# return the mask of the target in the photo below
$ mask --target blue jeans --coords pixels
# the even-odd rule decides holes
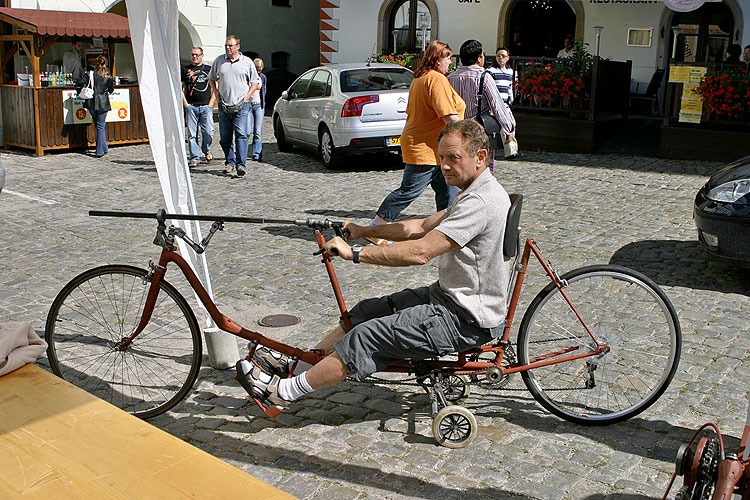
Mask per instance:
[[[249,103],[244,103],[241,108],[237,113],[231,114],[225,113],[219,105],[220,145],[225,155],[225,165],[235,166],[239,168],[245,168],[248,149],[247,124],[247,117],[250,107]]]
[[[248,114],[247,130],[248,142],[251,135],[252,137],[251,155],[253,160],[259,160],[262,156],[262,130],[264,113],[264,109],[260,103],[252,103],[250,112]]]
[[[96,156],[101,156],[108,152],[108,148],[105,129],[106,123],[106,116],[109,111],[92,111],[92,119],[94,123],[96,132]]]
[[[437,212],[449,207],[460,190],[458,187],[447,185],[439,165],[421,165],[405,164],[403,176],[400,187],[390,193],[381,204],[376,214],[386,221],[391,222],[423,192],[429,184],[434,189]]]
[[[213,109],[207,105],[197,106],[189,105],[185,110],[186,122],[188,133],[189,155],[189,160],[197,162],[200,158],[200,152],[203,151],[204,155],[209,154],[214,132],[213,113]],[[199,124],[202,135],[202,148],[199,149],[198,140],[198,128]]]

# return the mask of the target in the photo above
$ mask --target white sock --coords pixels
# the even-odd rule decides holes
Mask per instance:
[[[280,380],[278,386],[278,394],[283,400],[292,401],[300,397],[313,391],[312,387],[309,384],[306,379],[306,373],[302,373],[294,377]]]

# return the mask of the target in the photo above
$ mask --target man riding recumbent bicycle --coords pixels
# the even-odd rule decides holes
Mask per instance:
[[[465,120],[448,124],[440,135],[438,152],[446,182],[462,189],[451,208],[423,219],[367,227],[325,220],[279,221],[246,218],[158,214],[156,244],[162,248],[161,259],[148,270],[122,265],[101,266],[82,273],[63,288],[52,304],[45,329],[51,368],[59,376],[144,419],[171,409],[190,391],[198,375],[202,351],[200,330],[188,303],[164,278],[168,263],[176,263],[219,328],[251,342],[249,355],[236,363],[237,379],[267,415],[273,418],[301,396],[349,377],[361,380],[376,372],[411,373],[431,397],[434,439],[441,445],[457,448],[472,441],[478,428],[472,412],[455,404],[467,396],[472,382],[491,390],[503,387],[511,374],[519,372],[534,398],[546,409],[567,420],[589,426],[618,422],[644,411],[666,390],[677,368],[682,340],[674,307],[662,290],[642,274],[613,265],[588,266],[560,275],[544,260],[534,240],[527,240],[520,253],[521,195],[508,195],[487,169],[487,135],[475,121]],[[176,252],[175,237],[183,238],[196,252],[203,252],[216,231],[233,222],[287,222],[312,227],[341,313],[341,324],[310,350],[302,350],[245,329],[220,312],[189,266]],[[404,290],[385,297],[363,300],[348,312],[331,261],[332,255],[356,262],[395,266],[420,265],[440,256],[438,281],[429,286]],[[551,282],[531,301],[521,323],[515,352],[509,338],[529,259],[533,253]],[[181,229],[164,224],[167,219],[214,220],[208,235],[199,244],[190,240]],[[396,242],[388,246],[350,246],[343,238],[378,237]],[[94,215],[153,218],[154,214],[90,212]],[[328,227],[339,235],[327,242],[321,233]]]
[[[482,127],[472,120],[449,123],[439,135],[439,153],[442,171],[447,183],[462,189],[452,207],[426,218],[379,225],[361,226],[347,222],[342,226],[349,239],[378,238],[396,242],[386,246],[351,246],[338,236],[325,244],[324,251],[354,262],[391,266],[421,265],[440,257],[438,281],[429,286],[404,290],[384,297],[362,300],[350,312],[351,328],[344,321],[314,347],[326,357],[312,367],[261,346],[253,349],[246,359],[238,362],[236,378],[268,416],[275,417],[293,401],[313,391],[329,386],[350,376],[359,381],[404,360],[420,382],[430,379],[428,390],[433,402],[434,432],[437,442],[447,446],[463,446],[475,436],[476,424],[472,414],[462,407],[448,404],[461,398],[469,379],[457,375],[474,371],[487,375],[488,380],[501,379],[502,372],[474,367],[466,359],[467,350],[476,364],[482,346],[495,342],[507,348],[507,338],[503,339],[510,296],[510,286],[517,252],[521,197],[514,194],[515,204],[487,168],[487,137]],[[587,361],[589,374],[581,378],[580,383],[595,387],[596,359],[606,355],[610,348],[592,336],[588,341],[599,353]],[[447,372],[419,362],[461,352],[457,361]],[[677,364],[678,348],[670,356],[669,367],[658,393],[665,389]],[[672,331],[679,337],[676,315],[670,310]],[[574,351],[567,350],[549,355],[549,359]],[[639,387],[648,394],[654,387]],[[624,419],[634,413],[623,412]],[[666,300],[665,309],[672,309]]]

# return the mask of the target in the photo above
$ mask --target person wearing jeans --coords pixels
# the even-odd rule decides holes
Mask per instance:
[[[106,117],[109,110],[102,111],[94,110],[92,113],[92,119],[95,125],[96,141],[95,157],[101,157],[108,153],[109,149],[108,148],[105,129],[106,125]]]
[[[218,57],[214,60],[209,75],[209,79],[212,89],[219,100],[219,110],[220,144],[225,155],[225,173],[230,174],[236,170],[237,177],[243,177],[247,171],[245,166],[248,148],[247,123],[251,97],[260,85],[260,79],[252,59],[243,55],[240,51],[240,39],[234,35],[229,35],[225,43],[225,54]]]
[[[108,149],[105,126],[106,126],[106,116],[111,107],[109,100],[109,96],[114,90],[113,77],[109,74],[107,59],[103,56],[99,56],[95,69],[86,74],[77,87],[77,90],[80,94],[82,88],[88,86],[92,86],[94,91],[94,97],[86,100],[84,106],[91,113],[96,132],[96,146],[95,157],[99,158],[108,153]]]
[[[260,102],[251,102],[248,114],[247,129],[248,142],[250,143],[250,139],[252,136],[252,146],[248,145],[248,148],[251,149],[251,158],[255,161],[260,161],[262,158],[262,130],[264,110]]]
[[[231,174],[232,170],[236,168],[236,173],[238,177],[244,176],[246,172],[245,167],[249,144],[247,132],[247,123],[250,106],[249,102],[242,102],[238,107],[238,111],[234,113],[226,111],[222,105],[219,106],[218,118],[220,131],[220,145],[225,153],[225,172]]]
[[[400,186],[389,194],[382,203],[376,215],[385,221],[393,222],[399,214],[424,192],[427,186],[431,186],[435,194],[436,209],[441,210],[447,208],[460,190],[456,187],[447,185],[441,170],[430,165],[416,165],[406,163],[404,167],[403,176]]]
[[[213,116],[213,106],[215,99],[208,77],[211,67],[202,63],[203,51],[201,47],[192,47],[191,52],[191,64],[182,69],[182,86],[183,104],[185,111],[186,124],[188,129],[189,161],[190,168],[199,165],[201,148],[208,163],[213,159],[210,149],[214,133]],[[202,135],[202,149],[198,144],[198,130],[199,124]]]
[[[207,162],[210,162],[213,158],[210,148],[214,134],[213,109],[211,105],[205,105],[199,106],[189,105],[185,108],[186,120],[186,124],[188,129],[189,159],[189,163],[191,167],[197,166],[199,163],[201,150],[203,152]],[[202,136],[201,148],[198,143],[198,130],[199,126]]]
[[[253,61],[261,81],[259,89],[255,91],[251,97],[251,108],[248,117],[248,126],[247,133],[249,142],[252,135],[252,145],[248,147],[251,151],[251,158],[255,161],[262,161],[262,137],[263,119],[265,112],[265,99],[267,87],[267,81],[266,77],[262,72],[264,65],[262,58],[255,58]]]
[[[423,192],[427,185],[431,185],[435,193],[436,208],[439,212],[450,206],[458,191],[456,187],[447,184],[441,172],[438,151],[438,135],[447,123],[463,119],[466,105],[457,92],[452,88],[445,75],[449,68],[453,52],[447,44],[434,40],[428,46],[414,74],[414,79],[410,87],[407,108],[407,119],[401,137],[401,149],[405,166],[401,185],[383,200],[371,225],[390,223]],[[367,241],[380,245],[390,244],[387,240],[372,238]]]

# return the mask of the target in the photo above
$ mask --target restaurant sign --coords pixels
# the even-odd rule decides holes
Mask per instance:
[[[706,2],[720,1],[722,0],[664,0],[664,2],[668,8],[674,11],[681,12],[687,12],[695,10],[699,8]]]
[[[63,123],[67,125],[74,124],[87,124],[92,122],[91,114],[84,106],[85,100],[79,99],[75,90],[62,90],[63,108]],[[130,107],[130,96],[129,89],[125,88],[116,89],[109,97],[111,109],[107,114],[106,122],[121,122],[130,121],[131,110]]]

